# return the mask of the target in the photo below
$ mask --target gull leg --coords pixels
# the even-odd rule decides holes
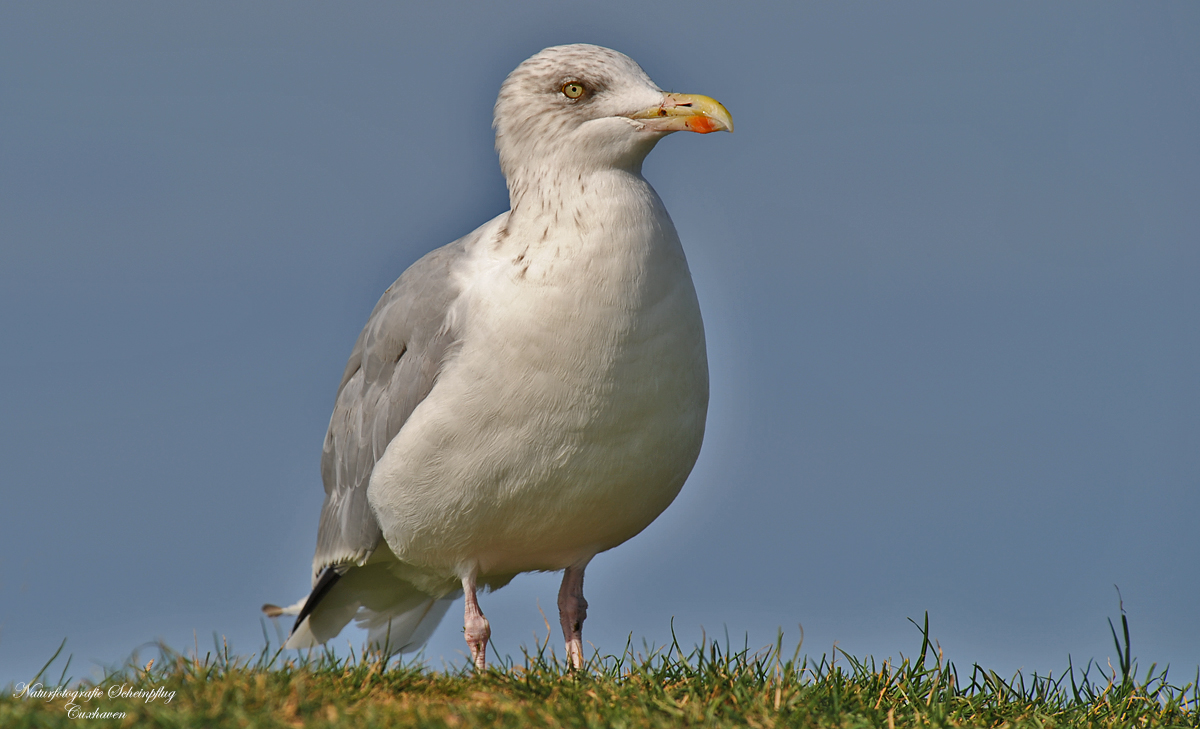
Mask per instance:
[[[483,614],[477,601],[475,575],[473,573],[462,581],[465,598],[464,632],[466,641],[470,649],[472,660],[477,671],[483,671],[486,667],[486,647],[491,633],[489,623]]]
[[[568,567],[564,572],[558,599],[561,624],[566,642],[567,655],[574,669],[579,669],[583,667],[582,626],[586,618],[588,604],[583,595],[583,580],[585,565]]]

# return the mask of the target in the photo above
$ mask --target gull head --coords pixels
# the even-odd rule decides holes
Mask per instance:
[[[493,122],[501,167],[511,186],[518,180],[537,179],[548,173],[584,172],[607,168],[640,170],[641,163],[658,140],[674,131],[712,132],[733,130],[732,118],[720,103],[706,96],[664,93],[630,57],[596,45],[576,44],[547,48],[522,63],[505,79],[496,102]]]

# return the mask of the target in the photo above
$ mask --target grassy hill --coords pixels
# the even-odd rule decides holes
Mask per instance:
[[[42,674],[28,685],[14,684],[0,698],[0,727],[88,727],[675,727],[906,727],[925,726],[1094,727],[1161,726],[1200,727],[1200,692],[1195,681],[1176,687],[1154,665],[1140,678],[1129,654],[1127,625],[1123,645],[1114,627],[1121,668],[1071,667],[1061,675],[1004,678],[977,665],[965,671],[944,660],[930,639],[927,616],[918,653],[897,663],[860,660],[841,652],[814,660],[776,645],[755,651],[706,642],[686,653],[677,645],[639,653],[629,646],[621,656],[595,657],[584,672],[572,673],[540,644],[517,663],[511,660],[482,674],[436,672],[417,665],[388,663],[366,652],[342,660],[328,652],[297,660],[269,650],[246,658],[233,657],[221,646],[207,655],[186,657],[163,647],[161,657],[147,666],[128,665],[95,682],[70,680],[65,665],[57,681]]]

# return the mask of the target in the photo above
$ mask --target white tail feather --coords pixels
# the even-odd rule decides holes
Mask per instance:
[[[368,630],[368,646],[390,654],[415,652],[426,643],[457,596],[439,598],[427,598],[417,606],[402,612],[361,610],[356,621],[357,626]]]
[[[315,647],[333,638],[354,618],[358,626],[368,630],[368,645],[389,654],[413,652],[424,645],[458,594],[436,597],[421,591],[410,583],[395,576],[382,564],[369,564],[350,569],[332,586],[309,615],[293,630],[284,647],[290,649]],[[281,612],[290,612],[299,613],[300,607],[293,606]]]

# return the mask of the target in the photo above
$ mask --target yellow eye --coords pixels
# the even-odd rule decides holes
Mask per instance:
[[[562,93],[567,97],[571,99],[579,99],[585,92],[585,88],[580,82],[568,82],[561,89]]]

